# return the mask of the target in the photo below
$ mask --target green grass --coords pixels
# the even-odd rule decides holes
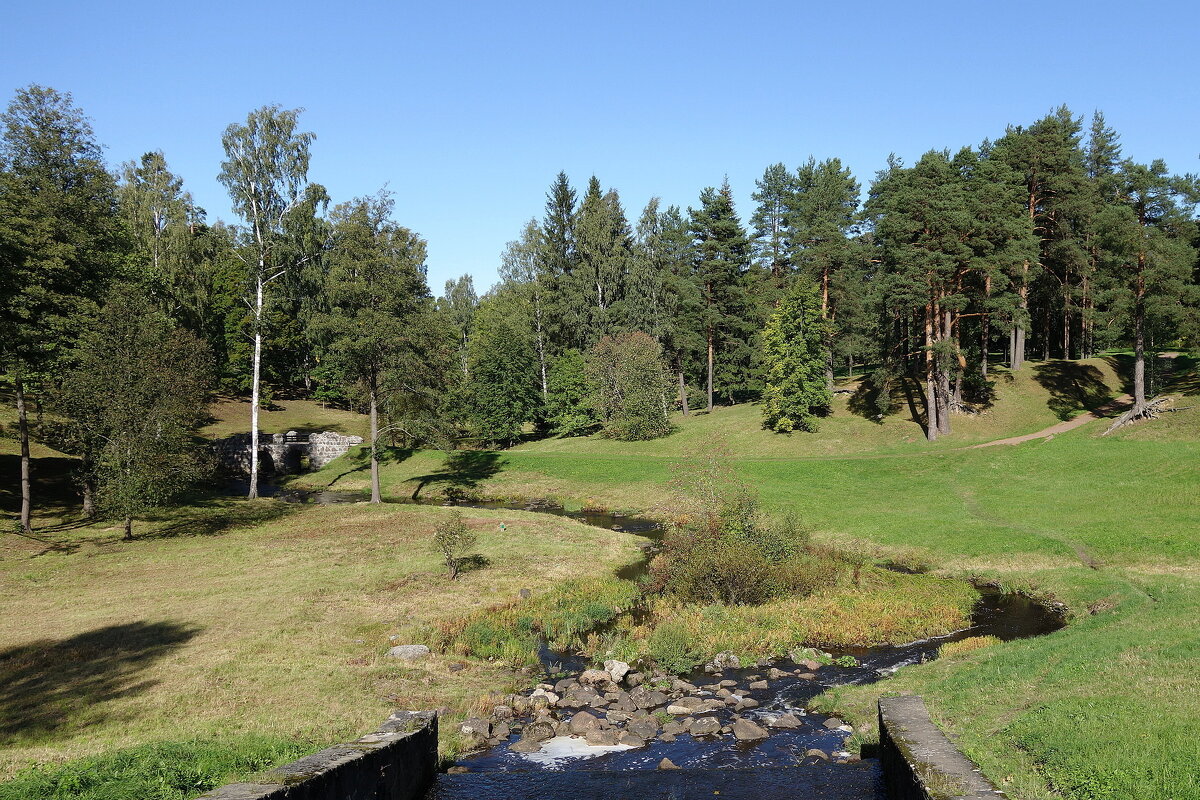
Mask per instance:
[[[77,760],[65,765],[30,768],[0,786],[0,800],[185,800],[230,782],[243,780],[258,772],[300,757],[313,750],[313,743],[260,735],[252,735],[220,740],[194,740],[153,743]]]
[[[284,433],[294,430],[301,433],[310,433],[322,431],[334,431],[349,435],[367,436],[368,421],[365,415],[314,401],[304,400],[276,400],[270,410],[260,410],[259,420],[260,430],[264,433]],[[250,432],[250,404],[242,399],[223,398],[209,406],[211,420],[200,433],[208,438],[221,438],[237,433]]]
[[[1050,636],[995,645],[906,670],[879,685],[835,690],[820,700],[824,707],[846,715],[871,735],[874,699],[883,691],[922,693],[935,717],[1013,798],[1065,797],[1080,800],[1134,797],[1200,799],[1199,659],[1200,579],[1200,409],[1180,411],[1101,437],[1107,422],[1094,422],[1048,440],[978,450],[961,449],[964,444],[1039,430],[1125,390],[1126,360],[1119,356],[1080,365],[1058,364],[1038,382],[1036,363],[1001,391],[992,419],[955,420],[956,434],[931,447],[901,418],[879,426],[838,412],[818,434],[775,437],[760,430],[755,406],[734,407],[680,421],[675,435],[651,443],[620,443],[592,438],[533,442],[495,456],[486,470],[465,471],[446,464],[442,454],[415,453],[385,467],[384,486],[393,494],[435,493],[447,485],[490,497],[557,497],[570,503],[660,513],[671,463],[696,444],[722,436],[735,456],[737,469],[773,512],[794,511],[824,542],[866,541],[881,559],[896,555],[933,564],[943,575],[970,576],[1067,604],[1072,624]],[[1195,358],[1175,358],[1166,391],[1183,407],[1200,404]],[[308,478],[350,487],[365,486],[365,475],[351,462]]]
[[[1120,356],[1079,364],[1033,365],[999,387],[991,414],[955,420],[956,434],[930,446],[903,413],[878,425],[840,407],[817,435],[775,436],[760,430],[756,406],[740,406],[682,420],[673,436],[651,443],[620,443],[592,438],[532,442],[502,453],[392,453],[383,475],[385,494],[433,496],[443,492],[503,497],[552,497],[573,504],[660,514],[671,464],[693,447],[722,436],[769,512],[795,511],[821,542],[855,542],[881,559],[925,561],[941,575],[984,579],[1067,604],[1072,624],[1044,638],[996,644],[909,669],[879,684],[835,690],[820,700],[870,734],[873,700],[883,691],[922,693],[936,719],[1013,799],[1197,798],[1200,620],[1200,410],[1183,411],[1100,438],[1104,423],[1092,423],[1047,441],[979,450],[961,449],[971,443],[1036,431],[1125,390],[1126,360]],[[288,709],[284,739],[330,741],[372,728],[397,694],[411,707],[443,704],[463,709],[513,677],[501,664],[465,658],[466,669],[448,673],[449,654],[401,668],[380,658],[389,634],[428,630],[457,602],[479,610],[513,601],[519,588],[541,589],[634,557],[630,538],[533,515],[510,514],[508,537],[498,539],[495,514],[468,512],[492,565],[448,587],[433,552],[417,549],[440,509],[353,506],[279,513],[276,505],[216,500],[149,521],[145,540],[124,546],[116,529],[75,528],[67,508],[46,534],[58,547],[11,539],[0,563],[3,669],[62,676],[66,666],[110,653],[115,633],[135,634],[133,652],[103,659],[114,686],[92,681],[93,670],[66,671],[68,683],[30,685],[7,696],[38,688],[44,702],[9,709],[45,708],[44,729],[7,743],[6,768],[108,752],[153,740],[185,740],[196,733],[225,740],[279,726],[278,708]],[[366,488],[365,460],[359,452],[297,482],[356,491]],[[1195,359],[1181,358],[1169,378],[1179,406],[1198,405]],[[761,625],[771,635],[769,620],[735,618],[729,627]],[[921,597],[906,585],[890,592],[897,602]],[[626,635],[594,644],[636,650]],[[888,607],[872,607],[859,616],[888,614]],[[0,686],[20,685],[7,673]]]

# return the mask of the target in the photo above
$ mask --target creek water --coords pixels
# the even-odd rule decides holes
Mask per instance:
[[[943,636],[897,645],[835,650],[831,656],[853,655],[856,666],[824,665],[812,680],[789,676],[769,680],[769,688],[750,691],[747,686],[772,666],[792,673],[798,666],[785,660],[725,670],[718,677],[701,673],[681,677],[698,686],[721,680],[736,680],[734,692],[755,698],[760,706],[738,714],[764,725],[783,714],[792,714],[802,722],[796,729],[771,728],[767,739],[741,743],[731,736],[695,737],[683,733],[670,742],[652,740],[640,748],[594,748],[577,740],[546,747],[542,753],[522,754],[509,749],[520,737],[516,732],[501,744],[464,756],[456,764],[465,774],[441,774],[425,800],[517,800],[524,798],[585,800],[714,798],[760,800],[764,794],[850,800],[885,799],[879,762],[871,757],[855,763],[835,763],[805,754],[812,748],[831,755],[844,751],[849,734],[827,716],[806,711],[810,699],[832,687],[881,681],[901,669],[933,659],[942,645],[969,637],[991,635],[1005,641],[1050,633],[1063,625],[1059,615],[1023,596],[983,591],[975,607],[970,626]],[[568,511],[552,505],[493,502],[462,502],[459,506],[530,511],[568,517],[594,526],[631,533],[646,538],[646,557],[618,572],[621,578],[635,579],[642,574],[663,533],[658,521],[599,511]],[[327,491],[308,492],[268,486],[265,492],[290,502],[329,504],[362,502],[362,495]],[[577,653],[553,651],[544,647],[540,656],[547,674],[582,671],[589,659]],[[678,771],[656,769],[664,757],[679,767]],[[723,710],[716,715],[724,725],[733,714]]]

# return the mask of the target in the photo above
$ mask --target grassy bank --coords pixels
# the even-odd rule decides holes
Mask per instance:
[[[741,475],[760,491],[768,509],[794,511],[826,542],[866,541],[881,558],[894,554],[931,563],[944,575],[971,576],[1066,603],[1072,616],[1069,627],[1048,637],[995,645],[903,671],[877,685],[836,691],[821,700],[825,707],[847,715],[869,731],[873,724],[872,702],[882,692],[921,692],[938,720],[999,785],[1016,798],[1199,798],[1200,682],[1194,671],[1200,645],[1195,624],[1200,615],[1200,410],[1182,411],[1102,437],[1106,422],[1095,422],[1048,440],[984,449],[964,449],[971,421],[954,420],[959,433],[940,445],[857,440],[832,457],[821,452],[837,429],[832,418],[816,436],[764,437],[752,405],[681,420],[678,433],[657,442],[623,444],[591,438],[535,442],[498,454],[477,454],[456,463],[437,453],[402,454],[385,468],[385,490],[406,495],[454,490],[495,496],[546,497],[618,509],[653,511],[664,494],[670,466],[694,441],[724,436]],[[1060,394],[1045,392],[1019,400],[1031,428],[1051,423],[1065,410]],[[1194,360],[1180,359],[1170,387],[1184,406],[1197,405]],[[365,476],[349,461],[338,471],[335,486],[365,486]],[[1026,432],[1008,424],[991,430],[986,439]],[[309,478],[326,483],[336,475],[328,471]],[[1094,407],[1104,394],[1098,389],[1087,398]]]
[[[253,503],[216,499],[146,526],[138,541],[123,543],[116,527],[88,526],[40,533],[51,545],[10,536],[0,564],[0,743],[4,748],[0,776],[31,763],[53,763],[151,742],[225,741],[265,734],[316,747],[372,729],[394,707],[468,709],[481,694],[513,684],[514,673],[500,664],[470,658],[452,672],[456,658],[436,656],[417,662],[396,662],[383,656],[394,634],[433,624],[443,615],[486,606],[529,589],[536,595],[565,580],[612,569],[639,557],[635,537],[549,516],[510,512],[469,511],[465,519],[480,535],[476,550],[486,565],[450,583],[429,541],[433,525],[450,511],[436,507],[375,506],[299,507],[267,500]]]

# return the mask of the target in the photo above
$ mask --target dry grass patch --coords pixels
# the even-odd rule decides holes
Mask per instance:
[[[567,519],[514,512],[467,511],[466,522],[479,531],[478,552],[489,565],[450,582],[429,540],[443,508],[366,505],[288,508],[292,513],[250,526],[222,530],[219,536],[159,536],[124,544],[98,526],[59,534],[59,548],[5,555],[0,567],[0,742],[5,748],[0,776],[31,762],[56,762],[149,741],[265,732],[322,744],[372,728],[394,706],[463,708],[483,693],[512,686],[515,673],[497,664],[436,656],[414,665],[383,658],[392,634],[516,596],[523,587],[539,592],[563,579],[606,571],[638,558],[635,536],[588,527]],[[284,505],[266,499],[237,507],[269,509]],[[454,660],[466,666],[451,673]]]

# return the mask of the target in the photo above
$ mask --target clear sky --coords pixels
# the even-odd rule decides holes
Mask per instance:
[[[231,219],[227,195],[217,182],[223,128],[264,103],[306,108],[301,125],[317,134],[309,179],[325,184],[336,203],[387,186],[396,194],[396,219],[428,238],[430,284],[437,294],[446,278],[471,272],[482,290],[494,280],[500,251],[530,216],[541,216],[546,188],[561,169],[581,188],[591,174],[619,191],[632,221],[651,195],[686,208],[704,187],[729,177],[743,217],[749,217],[754,181],[769,163],[839,156],[865,185],[893,151],[909,162],[930,148],[953,148],[1000,136],[1007,124],[1029,124],[1061,103],[1086,116],[1099,107],[1121,135],[1126,155],[1143,161],[1162,156],[1176,172],[1200,172],[1200,69],[1196,61],[1200,8],[1193,0],[1157,2],[864,2],[849,4],[786,2],[410,3],[210,2],[7,2],[0,17],[0,86],[6,103],[14,89],[34,82],[71,92],[92,121],[113,166],[159,148],[211,218]]]

